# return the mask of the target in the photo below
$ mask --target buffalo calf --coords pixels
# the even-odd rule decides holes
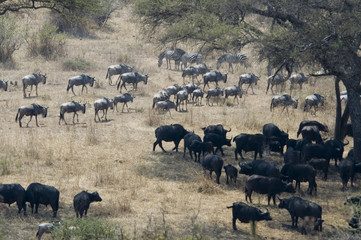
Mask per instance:
[[[80,218],[82,218],[84,212],[85,217],[86,216],[91,202],[98,202],[102,201],[102,199],[99,195],[98,192],[88,193],[87,191],[83,191],[74,196],[73,203],[74,209],[76,213],[76,217],[78,218],[80,214]]]
[[[237,168],[233,166],[230,164],[226,165],[228,166],[224,166],[224,169],[226,174],[227,180],[226,179],[226,184],[229,184],[229,177],[232,182],[233,180],[235,184],[236,183],[238,172]]]

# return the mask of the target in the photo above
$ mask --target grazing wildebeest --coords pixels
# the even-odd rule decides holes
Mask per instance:
[[[243,92],[243,91],[239,86],[233,85],[235,86],[226,87],[224,91],[225,95],[225,102],[226,100],[229,96],[234,96],[234,100],[234,102],[233,100],[234,103],[237,98],[237,103],[239,103],[238,97],[242,98]]]
[[[216,87],[218,87],[218,81],[223,81],[225,84],[227,81],[227,74],[223,74],[220,72],[215,70],[204,74],[203,76],[204,84],[203,90],[204,90],[206,85],[207,85],[209,89],[209,82],[214,82],[216,83]]]
[[[206,127],[203,127],[202,129],[205,135],[208,133],[215,133],[220,135],[224,137],[225,138],[226,138],[226,134],[232,130],[230,129],[231,130],[226,130],[223,126],[222,124],[218,124],[216,125],[210,125]]]
[[[339,168],[340,177],[342,181],[342,191],[346,190],[348,181],[351,180],[351,187],[353,187],[353,184],[355,172],[355,167],[354,160],[348,157],[340,161]]]
[[[233,138],[233,141],[236,142],[235,157],[236,161],[237,159],[238,161],[237,154],[240,154],[241,158],[244,160],[243,156],[242,155],[242,149],[246,152],[253,151],[255,152],[254,159],[255,160],[256,160],[257,154],[257,152],[262,159],[263,150],[264,146],[265,138],[262,134],[246,134],[242,133]]]
[[[185,53],[181,56],[180,61],[182,62],[181,67],[182,69],[187,68],[187,62],[192,63],[201,64],[199,63],[203,62],[203,56],[201,54],[197,53]]]
[[[86,191],[82,191],[74,196],[73,203],[74,209],[76,213],[76,217],[78,218],[80,214],[80,218],[82,218],[83,214],[86,216],[91,202],[98,202],[102,201],[102,199],[97,192],[90,193]]]
[[[160,91],[153,96],[153,103],[152,108],[154,108],[156,103],[160,101],[164,101],[169,100],[169,96],[170,97],[168,92],[166,90],[162,90]]]
[[[308,126],[317,126],[319,130],[319,131],[328,132],[329,130],[327,126],[328,125],[321,124],[320,122],[316,121],[305,120],[301,122],[300,121],[299,127],[297,133],[297,138],[301,132],[303,128],[303,127]]]
[[[9,204],[9,207],[12,203],[16,202],[18,208],[18,212],[19,214],[23,208],[24,212],[24,215],[26,215],[26,193],[24,188],[19,184],[0,184],[0,202],[2,203]]]
[[[185,103],[186,109],[185,111],[187,111],[188,95],[188,94],[187,90],[180,90],[176,95],[176,105],[177,109],[179,107],[178,111],[183,111],[184,111],[183,107],[184,105],[184,101]],[[182,105],[182,110],[181,109],[180,105]]]
[[[184,137],[184,152],[183,157],[185,157],[185,155],[187,148],[188,148],[191,159],[193,159],[192,151],[193,152],[194,152],[195,157],[195,161],[201,162],[200,161],[200,155],[202,151],[202,149],[201,148],[193,149],[191,146],[194,141],[198,141],[202,142],[201,137],[193,132],[189,132],[191,133],[187,133]],[[197,154],[198,152],[198,156],[197,158]]]
[[[4,89],[4,91],[7,91],[8,87],[8,81],[6,81],[0,80],[0,89]]]
[[[232,208],[232,224],[233,228],[235,231],[237,230],[236,225],[236,221],[237,219],[242,222],[245,223],[249,223],[250,221],[254,224],[255,221],[259,221],[264,220],[268,221],[272,219],[269,212],[267,211],[263,212],[259,209],[255,207],[251,206],[248,205],[242,202],[234,202],[232,206],[227,206],[227,208]]]
[[[317,111],[319,105],[323,106],[325,98],[325,97],[319,94],[315,93],[315,94],[310,95],[305,98],[304,112],[306,111],[310,111],[312,115],[311,108],[312,110],[312,106],[314,110],[313,115],[316,115],[316,111]]]
[[[324,142],[323,141],[321,135],[317,126],[312,126],[312,125],[310,126],[306,126],[302,128],[301,133],[303,138],[307,138],[312,141],[314,141],[319,144]]]
[[[194,83],[194,78],[197,78],[199,74],[198,75],[198,70],[194,67],[193,66],[183,69],[182,73],[183,83],[184,85],[185,83],[185,77],[188,76],[192,79],[192,83]]]
[[[238,85],[242,90],[242,85],[244,84],[248,84],[248,88],[246,89],[246,93],[248,93],[248,90],[251,86],[252,90],[253,95],[254,94],[253,85],[257,85],[257,81],[259,80],[259,77],[252,73],[247,73],[249,74],[244,74],[240,75]]]
[[[303,219],[307,216],[313,217],[317,218],[314,226],[315,230],[323,231],[322,230],[322,207],[315,203],[307,200],[301,199],[303,198],[292,196],[294,197],[292,197],[288,199],[284,198],[279,198],[280,202],[278,206],[278,207],[282,209],[287,209],[291,216],[292,222],[292,227],[297,227],[299,217]]]
[[[98,119],[100,122],[99,111],[100,110],[104,111],[103,112],[103,114],[102,118],[104,117],[107,122],[107,114],[108,108],[113,109],[114,105],[114,103],[112,99],[109,99],[105,97],[104,97],[100,99],[99,99],[94,102],[94,106],[95,114],[94,120],[96,123],[96,118],[98,115]]]
[[[175,145],[175,147],[171,150],[176,150],[178,153],[178,147],[179,143],[184,137],[187,133],[190,133],[186,130],[185,130],[183,126],[179,124],[172,124],[170,125],[164,125],[157,128],[156,127],[155,134],[156,140],[153,145],[153,150],[154,152],[156,147],[159,143],[160,148],[165,152],[166,152],[163,147],[162,145],[162,141],[170,142],[173,141]]]
[[[274,137],[277,139],[273,139],[279,141],[281,149],[281,155],[283,155],[283,149],[287,142],[288,138],[288,133],[285,132],[280,130],[275,124],[271,123],[268,123],[263,126],[263,135],[268,138]]]
[[[293,182],[294,179],[296,182],[296,186],[295,188],[300,190],[300,183],[303,182],[308,182],[309,184],[308,191],[311,196],[312,194],[313,189],[316,193],[317,191],[317,186],[315,178],[316,176],[316,171],[311,165],[305,164],[286,164],[282,167],[281,171],[281,175],[286,178],[292,182]]]
[[[33,213],[34,203],[35,205],[35,213],[38,213],[38,210],[39,204],[49,205],[50,204],[52,208],[53,212],[53,217],[55,218],[57,214],[59,203],[59,197],[60,193],[59,192],[55,187],[41,184],[39,183],[32,183],[27,187],[26,192],[26,201],[29,202]]]
[[[215,97],[217,99],[216,101],[218,106],[219,96],[223,96],[223,89],[217,87],[214,89],[209,89],[206,96],[206,104],[210,106],[209,102],[211,97]],[[212,102],[212,107],[213,105],[213,100]]]
[[[221,184],[219,180],[221,175],[223,165],[223,161],[221,157],[217,155],[213,154],[209,154],[205,156],[202,161],[201,164],[204,170],[204,172],[207,170],[211,171],[210,172],[210,177],[212,180],[212,172],[214,171],[216,175],[216,180],[217,184]]]
[[[226,174],[226,184],[229,184],[229,178],[232,182],[233,179],[234,183],[236,183],[238,172],[237,168],[230,164],[229,164],[225,166],[224,165],[224,169]]]
[[[267,95],[270,85],[271,87],[272,94],[274,94],[273,89],[274,86],[280,86],[280,91],[278,92],[283,92],[285,89],[285,84],[288,79],[281,74],[279,73],[276,74],[268,77],[267,82],[267,86],[266,93]]]
[[[200,105],[202,104],[202,100],[204,95],[204,91],[202,89],[198,88],[199,89],[195,89],[192,94],[192,101],[196,103],[196,105]],[[195,101],[194,99],[195,97]]]
[[[82,94],[85,87],[86,91],[87,94],[87,86],[85,85],[89,84],[92,88],[93,87],[95,79],[95,77],[91,77],[87,75],[83,74],[80,75],[72,77],[68,80],[67,92],[71,89],[75,97],[75,95],[76,95],[73,89],[74,86],[78,86],[82,85]]]
[[[273,201],[274,205],[276,205],[276,199],[275,201],[276,194],[281,194],[282,192],[295,193],[295,189],[293,188],[292,183],[288,183],[284,182],[279,178],[275,177],[269,177],[258,175],[251,175],[247,180],[245,186],[245,196],[246,202],[249,197],[250,203],[252,203],[252,198],[251,200],[252,193],[253,191],[262,194],[267,194],[268,196],[268,206],[272,197]]]
[[[19,119],[19,126],[22,127],[21,120],[24,116],[30,116],[30,119],[28,123],[27,122],[27,127],[33,116],[35,116],[36,122],[36,126],[39,127],[37,117],[37,115],[42,114],[43,117],[45,118],[47,115],[47,108],[49,107],[44,107],[37,104],[31,104],[29,105],[20,107],[18,110],[16,117],[16,123]]]
[[[223,136],[215,133],[208,133],[204,135],[203,142],[212,142],[213,146],[217,147],[216,148],[215,153],[219,150],[221,151],[222,156],[224,155],[222,147],[224,145],[231,146],[231,139],[227,139]]]
[[[182,54],[183,56],[186,52],[184,50],[177,48],[175,49],[173,49],[164,51],[159,55],[158,60],[158,67],[162,67],[161,66],[163,62],[163,58],[166,58],[167,68],[171,69],[171,62],[169,61],[174,60],[175,62],[175,69],[179,71],[179,67]]]
[[[73,112],[74,113],[73,118],[73,124],[75,124],[74,118],[77,116],[77,122],[79,122],[77,112],[81,110],[84,115],[86,111],[86,104],[81,104],[81,103],[74,100],[73,101],[61,104],[60,109],[59,126],[62,119],[66,125],[67,124],[65,120],[64,115],[65,113],[69,113]]]
[[[270,107],[270,111],[274,111],[272,110],[276,107],[281,106],[283,107],[281,113],[286,109],[286,110],[288,114],[288,108],[289,106],[293,106],[294,109],[296,109],[298,105],[298,99],[293,98],[289,95],[288,94],[284,94],[280,96],[274,96],[271,101]]]
[[[271,162],[259,159],[260,160],[253,160],[252,162],[248,163],[239,163],[240,168],[239,173],[242,174],[249,175],[249,176],[254,174],[268,177],[272,177],[279,178],[280,176],[280,172],[276,165],[277,164],[275,164]]]
[[[129,113],[129,108],[127,103],[129,102],[133,102],[134,97],[130,94],[129,93],[125,93],[125,94],[118,95],[114,97],[113,102],[115,106],[117,112],[118,112],[117,105],[119,103],[123,103],[122,112],[123,112],[125,106],[127,106],[127,110]]]
[[[290,78],[290,95],[292,94],[292,90],[296,87],[293,85],[298,84],[300,87],[300,91],[302,88],[303,83],[308,83],[308,77],[303,74],[305,73],[299,72],[301,73],[293,74]]]
[[[106,79],[108,79],[109,83],[109,85],[112,85],[112,81],[111,77],[114,75],[119,75],[125,73],[134,71],[133,67],[125,65],[121,63],[117,65],[112,65],[108,67],[107,73],[106,75]]]
[[[30,84],[31,89],[29,95],[28,94],[29,98],[33,87],[33,85],[35,85],[36,91],[36,96],[38,96],[38,92],[37,89],[38,85],[40,82],[44,84],[46,83],[46,74],[37,73],[33,73],[28,75],[27,75],[22,78],[23,88],[23,94],[25,99],[26,97],[26,93],[25,91],[28,85],[29,86]]]
[[[122,81],[122,85],[120,80],[118,83],[117,88],[121,93],[122,86],[123,87],[127,90],[126,87],[126,83],[132,84],[133,85],[133,89],[137,89],[137,84],[140,82],[144,82],[145,85],[147,85],[148,75],[144,75],[134,71],[132,72],[124,73],[119,76]]]
[[[240,54],[227,54],[223,55],[217,59],[217,68],[218,70],[223,62],[227,62],[229,64],[228,71],[231,71],[229,72],[233,73],[233,63],[240,63],[240,65],[244,65],[245,68],[246,66],[247,56],[239,53]]]
[[[162,113],[169,112],[169,115],[172,117],[170,110],[170,109],[174,108],[177,112],[177,105],[173,102],[169,100],[164,100],[166,101],[160,101],[155,103],[155,109],[158,113],[159,115],[162,111]]]
[[[167,94],[169,99],[173,94],[174,98],[174,100],[176,95],[180,90],[184,89],[182,87],[177,84],[175,84],[173,85],[168,87],[162,90],[163,92],[164,90]]]

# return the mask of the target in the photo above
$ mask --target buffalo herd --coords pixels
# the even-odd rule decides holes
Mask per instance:
[[[156,140],[153,146],[153,152],[158,144],[165,153],[161,141],[174,142],[175,146],[173,150],[178,151],[179,142],[184,138],[184,150],[183,157],[186,157],[186,150],[189,150],[190,158],[201,164],[205,172],[209,171],[211,179],[214,171],[216,175],[216,183],[220,185],[220,178],[223,168],[226,175],[226,184],[236,184],[238,174],[244,174],[249,176],[245,183],[245,201],[252,203],[252,192],[268,195],[268,206],[272,198],[275,206],[277,196],[279,200],[278,208],[287,210],[290,214],[293,228],[298,226],[298,217],[303,219],[301,230],[302,235],[307,233],[307,224],[312,226],[313,230],[322,231],[322,207],[316,203],[296,196],[289,198],[280,198],[279,195],[284,192],[293,194],[300,190],[302,181],[308,183],[307,194],[312,195],[317,193],[317,185],[316,181],[317,171],[323,171],[323,180],[326,180],[331,159],[335,160],[335,167],[340,162],[338,167],[343,191],[347,188],[347,183],[350,179],[352,187],[355,174],[361,171],[361,164],[353,159],[353,151],[351,150],[347,157],[343,159],[344,146],[348,144],[336,139],[332,139],[325,141],[320,132],[328,132],[328,127],[320,122],[304,120],[300,123],[297,135],[302,135],[302,139],[290,139],[288,134],[280,129],[273,122],[264,125],[261,133],[253,134],[241,133],[232,139],[236,144],[234,152],[236,161],[238,153],[244,161],[243,152],[254,152],[254,159],[250,162],[238,162],[239,169],[231,164],[224,166],[224,155],[223,146],[231,146],[231,139],[227,138],[227,134],[232,129],[226,130],[221,124],[213,125],[202,128],[204,135],[203,139],[193,131],[188,131],[180,124],[165,125],[158,127],[155,131]],[[228,208],[232,208],[233,229],[236,230],[236,219],[245,223],[273,219],[268,211],[263,212],[259,209],[242,202],[235,202]],[[263,152],[276,152],[285,160],[283,165],[280,169],[275,162],[263,159]],[[351,219],[350,226],[358,226],[361,213]],[[220,154],[216,155],[219,149]],[[296,184],[292,185],[294,180]]]

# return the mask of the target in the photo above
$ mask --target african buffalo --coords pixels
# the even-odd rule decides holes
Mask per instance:
[[[76,217],[78,218],[80,214],[80,218],[82,218],[84,212],[85,217],[86,216],[90,205],[90,203],[97,201],[98,202],[102,201],[102,199],[99,195],[98,192],[89,193],[86,191],[82,191],[74,196],[73,203],[74,209],[76,213]]]
[[[203,167],[204,171],[209,170],[210,172],[210,177],[212,180],[212,172],[214,171],[216,174],[216,181],[219,185],[220,183],[219,178],[220,180],[220,178],[223,165],[223,160],[217,155],[211,154],[209,154],[205,156],[201,163],[202,167]]]
[[[55,187],[41,184],[39,183],[31,183],[26,190],[26,201],[29,202],[33,213],[34,203],[35,205],[35,213],[38,213],[38,210],[39,204],[43,204],[47,206],[49,204],[51,205],[53,212],[53,217],[55,218],[57,214],[59,203],[59,197],[60,193],[59,192]]]
[[[255,160],[256,160],[257,154],[257,152],[262,159],[263,150],[264,146],[265,138],[262,134],[247,134],[243,133],[234,137],[233,141],[236,142],[235,157],[236,161],[237,159],[238,161],[237,154],[240,154],[241,158],[244,159],[242,155],[242,149],[246,152],[253,151],[255,152],[254,159]]]
[[[178,153],[178,147],[179,143],[189,131],[185,130],[183,126],[179,124],[173,124],[171,125],[164,125],[157,128],[156,128],[155,132],[156,140],[153,145],[153,150],[154,152],[156,147],[159,143],[160,148],[165,152],[166,152],[163,147],[162,145],[162,141],[170,142],[173,141],[175,145],[175,147],[171,150],[176,150]]]
[[[272,177],[280,177],[280,173],[278,168],[277,167],[274,163],[263,160],[259,159],[261,160],[253,160],[252,162],[239,164],[240,168],[239,172],[240,174],[251,175],[255,174],[263,176]]]
[[[19,214],[23,208],[24,211],[24,215],[26,215],[26,203],[25,205],[26,199],[26,192],[24,188],[19,184],[0,184],[0,202],[5,203],[10,205],[15,202],[17,203],[18,211]]]

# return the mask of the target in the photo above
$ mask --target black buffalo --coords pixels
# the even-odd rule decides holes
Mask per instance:
[[[280,202],[278,206],[279,208],[288,210],[291,216],[292,222],[292,227],[297,227],[298,219],[299,217],[303,219],[307,216],[313,217],[316,219],[315,226],[315,230],[323,231],[322,230],[322,208],[317,204],[316,203],[305,200],[299,197],[292,197],[288,199],[284,198],[279,198]]]
[[[215,154],[219,149],[223,157],[223,155],[224,155],[222,147],[223,145],[230,146],[231,146],[231,139],[227,139],[225,138],[221,135],[214,133],[206,133],[203,139],[204,142],[212,142],[213,146],[215,146],[216,147]]]
[[[209,170],[210,172],[210,177],[212,180],[212,172],[214,171],[216,174],[216,181],[219,185],[220,183],[220,181],[219,180],[221,175],[223,164],[223,160],[217,155],[211,154],[209,154],[205,156],[201,163],[202,166],[204,170]]]
[[[280,175],[279,169],[277,167],[274,163],[263,160],[259,159],[261,160],[253,160],[252,162],[239,164],[240,168],[239,172],[240,174],[251,175],[255,174],[263,176],[272,177],[279,177]]]
[[[316,193],[317,191],[317,186],[315,178],[316,176],[316,171],[311,165],[305,164],[287,164],[282,167],[281,171],[281,175],[286,177],[291,181],[295,180],[296,182],[296,189],[298,188],[300,191],[300,183],[303,182],[308,182],[309,184],[308,191],[311,196],[312,194],[313,189]]]
[[[202,130],[203,130],[205,135],[209,133],[215,133],[220,135],[224,137],[225,138],[226,138],[226,134],[232,130],[230,129],[231,130],[227,130],[222,126],[224,125],[218,124],[216,125],[210,125],[206,127],[203,127]]]
[[[333,139],[325,142],[325,146],[326,146],[329,152],[330,156],[330,158],[335,160],[335,166],[337,166],[337,160],[341,161],[343,156],[344,148],[349,142],[345,143],[342,142],[342,141],[334,139]]]
[[[342,191],[346,190],[348,181],[351,180],[351,187],[353,187],[353,184],[355,172],[355,166],[354,162],[351,158],[347,157],[340,162],[339,167],[340,178],[341,178],[343,186],[342,189]]]
[[[291,163],[294,164],[299,164],[304,163],[304,162],[301,156],[301,151],[297,150],[296,150],[292,147],[288,147],[284,155],[284,163],[287,164]]]
[[[11,205],[12,203],[17,202],[18,212],[19,214],[23,208],[24,211],[24,215],[26,215],[26,203],[25,205],[26,199],[26,192],[24,188],[19,184],[1,184],[0,187],[0,202]]]
[[[320,122],[316,121],[305,120],[303,121],[299,124],[299,127],[297,133],[297,137],[298,137],[302,130],[305,126],[315,126],[317,127],[319,131],[328,132],[329,130],[327,126],[328,125],[321,124]]]
[[[179,124],[173,124],[171,125],[164,125],[159,127],[155,130],[155,134],[156,140],[153,145],[153,150],[154,152],[156,147],[159,143],[160,148],[165,152],[166,152],[163,147],[162,145],[162,141],[170,142],[173,141],[175,145],[175,147],[171,150],[176,150],[178,153],[178,147],[179,143],[189,131],[185,130],[183,126]]]
[[[298,151],[302,151],[304,146],[308,145],[306,144],[311,144],[312,142],[311,140],[306,137],[307,138],[299,139],[289,139],[286,143],[287,149],[291,147],[295,150]]]
[[[226,179],[226,184],[229,184],[229,179],[235,183],[236,183],[238,172],[237,168],[230,164],[226,165],[228,166],[224,166],[224,169],[226,174],[227,180]]]
[[[280,178],[268,177],[257,175],[251,175],[246,182],[245,191],[245,199],[249,198],[249,199],[252,204],[252,201],[251,196],[253,191],[254,191],[261,194],[267,194],[268,196],[268,205],[269,205],[271,197],[272,197],[274,205],[276,202],[275,198],[276,194],[281,194],[282,192],[295,193],[295,189],[293,188],[292,183],[287,183],[282,181]]]
[[[232,208],[232,225],[234,230],[237,230],[236,225],[236,221],[237,219],[242,222],[245,223],[253,222],[254,223],[255,221],[268,220],[266,221],[272,220],[272,217],[271,217],[269,212],[267,211],[263,212],[259,209],[255,207],[251,206],[248,205],[242,202],[236,202],[231,206],[227,206],[227,208]]]
[[[326,159],[329,164],[331,157],[331,150],[328,145],[324,144],[309,144],[305,146],[304,145],[302,152],[304,162],[308,162],[309,161],[313,158],[317,158]]]
[[[236,142],[235,157],[236,161],[237,159],[238,161],[237,154],[239,154],[243,160],[242,151],[243,150],[246,152],[253,151],[255,152],[254,159],[255,161],[258,153],[261,159],[262,157],[264,147],[265,137],[261,134],[246,134],[242,133],[234,137],[233,141]]]
[[[86,216],[90,205],[90,203],[97,201],[98,202],[102,201],[102,199],[99,195],[98,192],[89,193],[86,191],[82,191],[74,196],[73,203],[74,209],[76,213],[76,217],[78,218],[80,214],[80,218],[82,218],[83,214]]]
[[[187,148],[188,148],[191,159],[193,159],[193,154],[194,152],[195,160],[196,161],[200,161],[200,155],[203,149],[202,148],[202,147],[198,147],[198,145],[194,144],[192,146],[192,143],[196,141],[200,142],[201,146],[202,146],[202,144],[201,137],[198,135],[192,132],[188,133],[184,136],[184,153],[183,157],[185,157],[185,155]],[[197,155],[198,152],[198,157]]]
[[[285,132],[280,130],[276,125],[272,123],[268,123],[263,126],[263,135],[268,138],[275,137],[278,141],[280,144],[281,152],[280,152],[283,156],[283,147],[285,146],[288,139],[288,133]]]
[[[59,197],[60,193],[59,192],[55,187],[41,184],[39,183],[31,183],[26,190],[26,201],[29,202],[33,213],[34,203],[35,205],[35,213],[38,213],[38,210],[39,204],[49,205],[50,204],[52,208],[53,212],[53,217],[56,217],[58,209],[59,203]]]
[[[329,166],[329,162],[325,159],[317,158],[313,158],[307,163],[310,165],[316,170],[319,170],[323,171],[324,175],[323,179],[326,180],[327,180],[328,170]]]
[[[307,138],[311,140],[311,141],[315,141],[318,144],[323,143],[323,139],[322,139],[321,135],[317,126],[306,126],[302,128],[301,133],[303,138]]]

